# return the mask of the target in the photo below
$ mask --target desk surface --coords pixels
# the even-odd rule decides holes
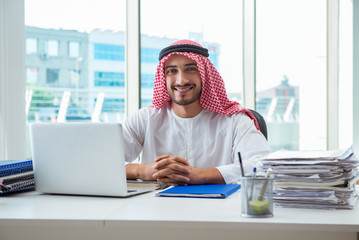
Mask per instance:
[[[262,237],[269,239],[287,239],[286,234],[291,236],[291,240],[298,234],[307,239],[357,239],[359,230],[359,206],[352,210],[318,210],[286,208],[274,208],[274,218],[244,218],[240,216],[240,193],[237,192],[225,199],[171,198],[155,197],[153,192],[128,198],[98,197],[54,195],[40,194],[36,192],[28,192],[4,197],[0,197],[0,239],[19,239],[24,237],[28,239],[42,239],[50,236],[54,240],[58,234],[60,239],[78,239],[79,233],[85,239],[95,239],[99,236],[104,239],[123,234],[133,239],[145,238],[150,239],[168,239],[167,233],[171,235],[171,239],[184,239],[183,230],[188,239],[212,239],[225,235],[225,239],[238,239],[239,234],[242,238],[255,239]]]

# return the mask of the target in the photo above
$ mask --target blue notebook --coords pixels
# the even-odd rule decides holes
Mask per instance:
[[[27,166],[31,166],[32,164],[32,160],[1,160],[0,163],[0,170],[12,169],[15,168]]]
[[[225,198],[240,189],[240,185],[236,184],[213,184],[209,185],[197,185],[177,186],[171,187],[165,190],[156,193],[156,196],[171,197],[184,197],[207,198]]]
[[[29,190],[33,190],[35,187],[35,183],[32,162],[32,160],[0,160],[0,195],[3,195],[11,193]]]
[[[1,160],[0,163],[0,177],[4,177],[7,176],[21,173],[31,171],[33,170],[32,160]]]

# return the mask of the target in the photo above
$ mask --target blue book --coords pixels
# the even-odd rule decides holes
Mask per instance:
[[[236,184],[213,184],[209,185],[195,185],[177,186],[171,187],[157,193],[156,194],[157,196],[170,197],[184,197],[207,198],[225,198],[240,189],[240,185]]]
[[[0,177],[9,176],[9,175],[18,174],[24,172],[32,171],[33,169],[32,160],[1,160],[0,163]]]
[[[32,160],[0,160],[0,196],[5,195],[11,193],[23,191],[32,190],[35,188],[35,182],[33,170]]]

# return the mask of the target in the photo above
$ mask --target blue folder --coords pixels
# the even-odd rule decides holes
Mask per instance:
[[[240,185],[236,184],[212,184],[210,185],[197,185],[177,186],[171,187],[157,193],[156,196],[171,197],[184,197],[207,198],[225,198],[240,189]]]

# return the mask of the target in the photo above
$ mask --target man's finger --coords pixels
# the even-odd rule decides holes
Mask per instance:
[[[178,173],[188,174],[190,173],[190,169],[188,167],[181,164],[176,163],[172,163],[170,164],[161,166],[161,164],[156,164],[153,168],[157,170],[158,171],[166,169],[170,169],[174,172],[180,172]]]
[[[182,175],[176,174],[171,174],[164,178],[157,178],[157,181],[169,183],[189,183],[190,181],[190,179],[189,178]]]
[[[163,155],[156,158],[154,161],[157,162],[163,159],[173,157],[171,155],[167,154],[168,155]]]
[[[154,161],[156,162],[154,169],[156,167],[162,167],[166,165],[168,165],[174,163],[183,164],[181,165],[189,166],[189,164],[187,160],[183,158],[173,156],[169,156],[171,157],[158,158]]]

